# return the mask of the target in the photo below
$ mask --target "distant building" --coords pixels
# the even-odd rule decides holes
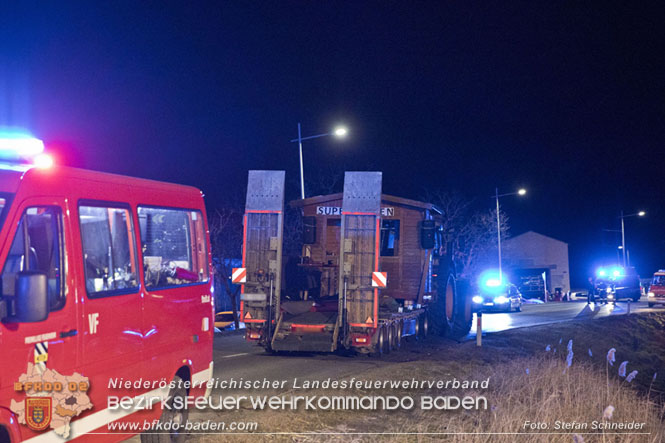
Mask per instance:
[[[504,265],[507,272],[512,275],[516,283],[525,297],[533,297],[542,298],[545,289],[551,292],[560,287],[563,293],[570,291],[570,283],[568,249],[568,243],[531,231],[524,233],[508,239],[504,242],[503,253]]]

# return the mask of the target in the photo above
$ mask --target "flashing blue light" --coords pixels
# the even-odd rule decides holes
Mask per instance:
[[[600,268],[597,272],[597,273],[599,277],[603,277],[607,276],[607,271],[604,269]]]
[[[490,270],[482,272],[480,276],[478,282],[480,288],[490,290],[497,290],[505,286],[507,279],[500,274],[498,270]]]
[[[33,137],[29,134],[9,131],[2,131],[0,134],[0,155],[4,158],[28,158],[36,156],[44,152],[44,145],[43,141]]]

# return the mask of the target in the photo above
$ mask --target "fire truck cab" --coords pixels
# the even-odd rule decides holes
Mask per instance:
[[[110,408],[109,397],[133,399],[206,394],[206,383],[212,375],[213,310],[212,271],[205,208],[200,190],[190,187],[57,166],[40,168],[33,165],[0,163],[0,441],[50,441],[79,438],[100,441],[119,441],[128,438],[127,429],[116,435],[110,423],[156,421],[164,418],[159,402],[146,410]],[[186,418],[187,410],[167,411],[173,417]],[[103,433],[85,437],[90,432]]]
[[[647,296],[648,307],[652,307],[656,304],[660,304],[665,305],[665,269],[662,269],[654,273]]]

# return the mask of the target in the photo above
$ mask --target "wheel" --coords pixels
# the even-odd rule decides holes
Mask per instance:
[[[638,302],[640,300],[640,296],[638,295],[637,297],[633,297],[632,301],[634,302]]]
[[[187,389],[183,386],[183,379],[176,375],[173,379],[173,388],[169,391],[168,398],[168,405],[173,409],[164,409],[160,417],[159,422],[162,426],[166,425],[171,427],[169,433],[151,433],[141,434],[141,443],[180,443],[184,441],[186,435],[184,431],[180,432],[179,426],[184,426],[187,421],[189,409],[186,406]],[[174,398],[183,398],[178,403],[184,407],[177,409],[174,408]]]
[[[520,304],[516,307],[515,311],[517,312],[521,312],[522,308],[521,310],[521,304]]]
[[[403,324],[401,321],[395,324],[394,341],[394,348],[395,350],[399,350],[401,346],[402,332],[403,328]]]
[[[437,298],[430,309],[432,324],[432,330],[434,334],[442,336],[449,335],[453,328],[454,324],[455,299],[457,294],[455,278],[452,272],[446,271],[440,273],[441,276],[437,286]]]
[[[424,338],[428,336],[429,330],[429,318],[428,320],[429,315],[426,311],[420,318],[420,326],[419,330],[420,334],[420,337]]]
[[[389,354],[393,348],[393,342],[394,338],[393,331],[393,327],[391,326],[386,326],[388,327],[384,327],[385,335],[386,335],[385,342],[385,354]]]
[[[372,355],[373,356],[377,358],[381,358],[383,356],[385,349],[385,332],[383,328],[381,327],[378,331],[377,341],[373,350]]]
[[[467,335],[471,329],[473,317],[470,285],[468,280],[464,279],[459,279],[456,283],[457,294],[455,306],[453,327],[450,336],[455,339],[459,339]]]

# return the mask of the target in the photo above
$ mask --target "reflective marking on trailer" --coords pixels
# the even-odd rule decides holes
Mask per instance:
[[[246,355],[250,355],[247,353],[237,353],[239,354],[234,354],[226,356],[222,356],[221,358],[230,358],[242,356]]]
[[[70,435],[67,440],[71,440],[93,431],[109,423],[120,419],[133,413],[133,411],[124,409],[111,411],[107,408],[97,412],[70,423]],[[52,431],[41,434],[25,441],[34,442],[36,443],[41,442],[48,443],[56,441],[65,441],[53,429]],[[212,361],[208,368],[193,375],[192,380],[193,383],[204,383],[212,378],[213,370]],[[135,404],[139,398],[146,397],[145,403],[152,397],[158,396],[162,399],[168,397],[168,387],[161,389],[156,389],[137,396],[133,400]],[[64,426],[58,429],[61,434],[64,430]],[[207,391],[205,395],[209,395]]]
[[[209,319],[208,317],[204,317],[202,320],[202,331],[205,332],[209,330]]]

